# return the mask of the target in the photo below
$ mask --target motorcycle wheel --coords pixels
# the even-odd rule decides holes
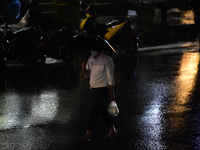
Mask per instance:
[[[37,53],[34,52],[30,53],[28,57],[28,61],[32,60],[31,61],[31,63],[38,65],[44,65],[46,62],[46,56],[44,52],[42,51],[41,51]]]
[[[46,63],[46,55],[44,54],[40,55],[39,55],[36,61],[38,63],[36,64],[43,65]]]
[[[66,62],[66,63],[70,63],[74,60],[74,56],[73,52],[69,49],[64,47],[61,47],[63,48],[59,50],[61,51],[61,56],[62,60]]]

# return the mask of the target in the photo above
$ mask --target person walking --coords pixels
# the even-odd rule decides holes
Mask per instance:
[[[198,51],[200,51],[200,0],[190,0],[192,9],[194,14],[194,18],[195,26],[197,31],[199,44],[199,48]]]
[[[98,118],[101,116],[106,126],[109,130],[108,136],[107,134],[104,139],[111,139],[117,136],[117,131],[111,119],[111,117],[107,110],[106,103],[107,98],[109,97],[110,101],[115,101],[114,88],[115,83],[114,78],[114,63],[111,57],[107,55],[102,51],[101,50],[99,51],[91,51],[91,55],[88,60],[87,63],[85,62],[82,63],[81,66],[83,73],[86,78],[90,78],[89,85],[90,83],[91,92],[93,103],[89,118],[89,120],[87,130],[84,136],[80,138],[81,141],[86,142],[91,142],[91,138],[92,132],[96,124]]]

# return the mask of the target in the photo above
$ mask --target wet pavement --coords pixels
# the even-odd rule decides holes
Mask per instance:
[[[80,62],[85,59],[81,55],[77,55],[73,64],[66,64],[61,61],[57,61],[49,60],[47,64],[41,67],[35,66],[28,66],[18,63],[9,63],[5,72],[6,90],[0,92],[0,149],[3,150],[147,150],[183,150],[200,149],[200,73],[200,57],[196,47],[180,47],[176,49],[171,48],[162,50],[140,52],[136,55],[122,54],[113,57],[115,64],[115,79],[116,83],[115,92],[120,112],[118,116],[113,118],[114,122],[119,133],[118,138],[112,141],[105,141],[103,138],[107,133],[100,119],[92,136],[92,144],[87,144],[81,143],[76,139],[85,133],[89,113],[91,104],[90,93],[88,86],[88,81],[83,78],[80,69]]]

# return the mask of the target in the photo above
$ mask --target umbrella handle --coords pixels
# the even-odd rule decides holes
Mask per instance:
[[[108,45],[113,51],[114,52],[117,54],[119,54],[117,52],[113,47],[106,39],[102,38]]]

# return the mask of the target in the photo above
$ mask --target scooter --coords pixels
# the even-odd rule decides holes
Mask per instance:
[[[96,13],[94,7],[94,5],[90,4],[86,10],[86,15],[85,17],[80,24],[80,28],[82,31],[86,31],[87,34],[91,36],[94,36],[104,38],[111,43],[111,45],[118,51],[120,51],[125,50],[123,51],[137,52],[138,48],[138,34],[136,30],[135,30],[133,26],[133,22],[128,18],[118,19],[113,21],[106,24],[101,24],[96,21]]]
[[[6,64],[9,60],[13,60],[16,59],[25,63],[40,64],[44,64],[46,60],[46,57],[44,51],[44,45],[42,31],[39,27],[28,27],[18,30],[14,31],[10,28],[5,28],[7,29],[0,28],[0,39],[1,43],[0,45],[1,61],[0,59],[1,64]]]
[[[57,23],[59,24],[54,25],[45,31],[44,32],[44,37],[46,45],[45,48],[45,52],[46,56],[51,57],[57,59],[61,59],[65,62],[67,63],[71,63],[72,62],[74,58],[74,54],[73,53],[67,46],[68,41],[73,37],[74,31],[74,26],[71,24],[70,23],[66,24],[61,24]]]
[[[5,27],[0,28],[0,42],[1,40],[0,49],[0,65],[2,66],[4,65],[10,60],[16,59],[25,63],[40,64],[44,64],[46,60],[46,57],[44,49],[45,48],[45,44],[44,42],[42,29],[38,26],[27,26],[27,22],[29,18],[29,11],[27,11],[27,12],[23,18],[22,18],[18,24],[12,24]]]

